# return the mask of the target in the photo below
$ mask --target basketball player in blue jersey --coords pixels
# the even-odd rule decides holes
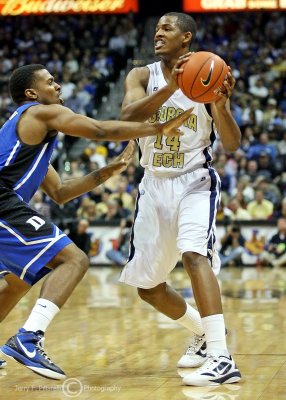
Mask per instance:
[[[187,328],[194,333],[193,341],[186,353],[179,361],[178,367],[200,367],[197,371],[184,377],[183,383],[188,385],[203,386],[237,382],[241,379],[240,372],[227,349],[223,314],[219,287],[215,274],[219,272],[220,264],[215,245],[215,219],[220,197],[220,181],[218,175],[211,165],[211,148],[215,138],[214,126],[219,133],[224,148],[228,151],[235,151],[240,145],[241,133],[231,113],[229,99],[235,84],[230,69],[218,102],[209,105],[199,104],[187,98],[178,87],[176,79],[178,73],[182,72],[180,66],[188,57],[190,45],[196,34],[196,23],[190,15],[179,13],[169,13],[162,16],[157,25],[154,39],[155,53],[161,61],[130,71],[125,81],[125,96],[122,107],[122,119],[163,123],[173,116],[191,107],[194,113],[183,126],[184,137],[167,138],[163,136],[140,138],[139,143],[142,156],[140,162],[145,169],[145,174],[140,184],[131,239],[131,246],[129,259],[121,274],[120,281],[137,287],[139,296],[158,310]],[[180,256],[191,281],[194,295],[199,312],[186,303],[184,299],[166,283],[167,275],[174,267]]]
[[[6,286],[0,291],[0,322],[4,318],[31,286],[46,276],[40,292],[40,296],[28,319],[23,326],[1,349],[3,353],[35,372],[48,378],[59,379],[65,378],[65,373],[48,358],[43,348],[44,334],[48,326],[84,275],[89,265],[87,256],[56,226],[43,216],[30,208],[28,202],[39,187],[55,202],[62,204],[91,190],[113,175],[119,173],[126,168],[131,159],[134,145],[132,141],[120,156],[108,166],[78,179],[61,182],[59,175],[49,163],[56,141],[57,132],[60,131],[68,135],[83,137],[93,140],[128,140],[133,138],[159,134],[180,135],[179,128],[191,114],[192,110],[188,110],[185,114],[162,125],[157,124],[115,121],[99,121],[74,113],[62,105],[60,87],[43,65],[26,65],[15,70],[10,79],[9,85],[12,98],[18,107],[0,130],[0,274],[4,277]]]

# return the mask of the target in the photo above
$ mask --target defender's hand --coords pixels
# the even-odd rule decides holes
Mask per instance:
[[[135,141],[131,140],[121,154],[114,159],[106,168],[110,168],[110,171],[112,176],[118,174],[119,174],[125,170],[132,160],[135,147]]]
[[[158,124],[159,131],[161,135],[172,136],[182,136],[183,132],[178,129],[192,114],[193,108],[189,108],[191,109],[187,110],[178,116],[162,124]]]

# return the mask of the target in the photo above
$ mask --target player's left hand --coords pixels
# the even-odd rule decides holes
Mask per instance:
[[[116,175],[119,174],[125,170],[132,160],[135,147],[135,143],[134,140],[130,140],[128,144],[121,154],[114,159],[107,167],[111,168],[112,175]]]
[[[231,72],[231,68],[228,66],[229,71],[227,75],[227,79],[223,82],[223,88],[218,92],[219,99],[214,102],[214,103],[217,108],[221,108],[224,107],[228,99],[231,97],[235,84],[236,81]]]
[[[126,147],[123,152],[110,163],[106,166],[98,170],[93,171],[94,181],[94,187],[98,186],[104,183],[108,179],[115,175],[119,174],[125,170],[132,160],[133,155],[135,146],[135,141],[131,140]]]

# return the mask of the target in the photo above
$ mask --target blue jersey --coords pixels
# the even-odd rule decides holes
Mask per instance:
[[[47,173],[51,156],[56,143],[56,135],[52,137],[48,137],[41,143],[37,145],[28,145],[23,143],[19,137],[17,131],[17,124],[23,113],[29,108],[38,104],[38,102],[30,102],[18,107],[16,110],[6,122],[0,130],[0,188],[12,190],[22,197],[25,202],[29,201],[41,184]]]

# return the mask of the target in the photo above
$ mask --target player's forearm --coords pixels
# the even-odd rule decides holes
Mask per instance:
[[[219,112],[219,124],[218,129],[220,136],[224,149],[231,152],[235,151],[239,148],[241,141],[241,133],[239,128],[236,122],[230,112],[226,109]]]
[[[158,127],[160,130],[160,124],[151,124],[138,122],[116,121],[100,121],[78,114],[72,112],[64,107],[63,107],[63,112],[57,108],[51,110],[49,118],[45,120],[45,132],[52,130],[59,131],[71,136],[82,137],[92,140],[105,140],[120,141],[134,139],[132,138],[144,137],[158,134]]]
[[[97,133],[95,139],[100,140],[107,140],[120,141],[133,139],[135,138],[151,136],[159,134],[161,129],[161,124],[157,123],[152,124],[146,123],[135,122],[115,121],[98,121],[98,125],[99,133]]]
[[[166,86],[161,89],[155,92],[151,95],[138,100],[122,107],[121,120],[128,121],[145,121],[155,114],[162,105],[173,93],[167,86]]]
[[[92,190],[103,183],[107,180],[112,176],[114,172],[114,168],[108,165],[83,177],[73,179],[64,181],[59,189],[58,189],[54,199],[58,204],[63,204],[80,196]]]

